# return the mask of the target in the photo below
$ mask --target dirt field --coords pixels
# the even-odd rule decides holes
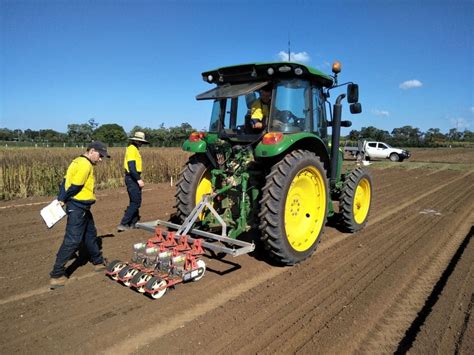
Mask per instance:
[[[176,286],[160,300],[152,300],[92,271],[90,263],[76,270],[65,288],[53,291],[48,290],[49,273],[64,232],[65,221],[48,231],[39,217],[39,210],[49,198],[38,198],[0,203],[0,249],[2,253],[0,295],[0,343],[2,354],[23,353],[215,353],[307,353],[404,353],[408,351],[416,354],[447,353],[474,354],[474,318],[472,314],[474,283],[474,244],[472,240],[474,220],[474,169],[469,162],[463,170],[411,168],[381,168],[370,166],[374,179],[374,199],[368,227],[356,235],[342,233],[335,226],[327,226],[322,241],[313,257],[296,267],[275,267],[264,261],[259,253],[221,260],[205,258],[208,269],[202,281]],[[149,238],[146,232],[137,230],[116,234],[115,228],[127,203],[125,190],[100,191],[93,212],[105,255],[111,259],[129,259],[133,243]],[[164,185],[146,186],[141,220],[167,219],[172,211],[174,188]]]

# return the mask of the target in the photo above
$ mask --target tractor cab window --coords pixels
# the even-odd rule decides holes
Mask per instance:
[[[274,131],[289,132],[312,131],[312,110],[311,87],[309,82],[303,80],[295,79],[293,80],[285,80],[278,83],[274,90],[273,98],[274,102],[271,110],[269,126],[269,130]]]
[[[314,87],[312,90],[313,96],[313,107],[312,105],[313,113],[313,132],[317,133],[321,138],[327,138],[327,123],[325,105],[325,100],[322,89],[318,87]]]
[[[245,132],[246,124],[249,119],[249,114],[250,110],[249,106],[250,102],[246,95],[242,95],[234,98],[229,98],[217,100],[214,101],[209,131],[214,132],[221,130],[230,135],[239,134],[244,134]]]
[[[221,108],[222,100],[215,100],[213,105],[209,129],[210,132],[217,132],[219,129],[219,123],[221,115],[222,110]]]

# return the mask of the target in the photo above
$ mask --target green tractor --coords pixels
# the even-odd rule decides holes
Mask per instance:
[[[197,96],[197,100],[213,100],[213,108],[208,132],[193,132],[183,146],[183,150],[194,153],[187,162],[177,183],[176,200],[176,214],[180,226],[187,226],[184,231],[208,231],[203,236],[221,235],[224,240],[236,240],[245,232],[256,230],[267,254],[280,264],[291,265],[301,262],[313,254],[319,242],[328,218],[335,215],[334,201],[338,207],[339,222],[348,232],[356,232],[365,226],[371,205],[372,180],[368,171],[362,167],[342,173],[343,153],[339,148],[341,127],[350,127],[351,121],[341,121],[342,101],[346,96],[352,114],[361,113],[361,106],[358,100],[358,86],[353,83],[337,84],[337,75],[340,71],[340,63],[334,63],[332,77],[311,67],[291,62],[271,62],[224,67],[202,73],[203,80],[217,86]],[[252,117],[263,88],[272,91],[266,114],[260,118],[259,126]],[[347,85],[347,93],[338,96],[332,110],[328,100],[331,89]],[[328,138],[328,126],[331,130],[331,139]]]

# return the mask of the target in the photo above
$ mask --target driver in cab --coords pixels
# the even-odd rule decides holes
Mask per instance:
[[[259,99],[254,101],[251,107],[251,122],[252,128],[257,129],[263,129],[263,122],[268,120],[270,110],[272,91],[271,85],[267,85],[259,90],[260,95]]]
[[[260,129],[260,130],[264,128],[264,123],[268,122],[271,104],[272,90],[272,86],[269,84],[260,89],[259,93],[260,95],[259,99],[254,101],[251,107],[251,112],[250,121],[253,129]],[[279,116],[286,113],[287,115],[294,116],[288,111],[280,111],[275,108],[274,114],[278,119],[274,118],[273,123],[273,128],[281,127],[284,123]]]

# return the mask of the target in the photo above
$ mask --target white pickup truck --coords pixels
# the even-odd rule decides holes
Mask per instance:
[[[357,147],[347,146],[344,147],[344,151],[349,153],[358,159],[362,160],[383,159],[389,159],[395,162],[401,162],[405,159],[410,158],[410,152],[406,150],[391,147],[389,144],[383,142],[371,141],[363,140],[365,141],[359,141]]]

